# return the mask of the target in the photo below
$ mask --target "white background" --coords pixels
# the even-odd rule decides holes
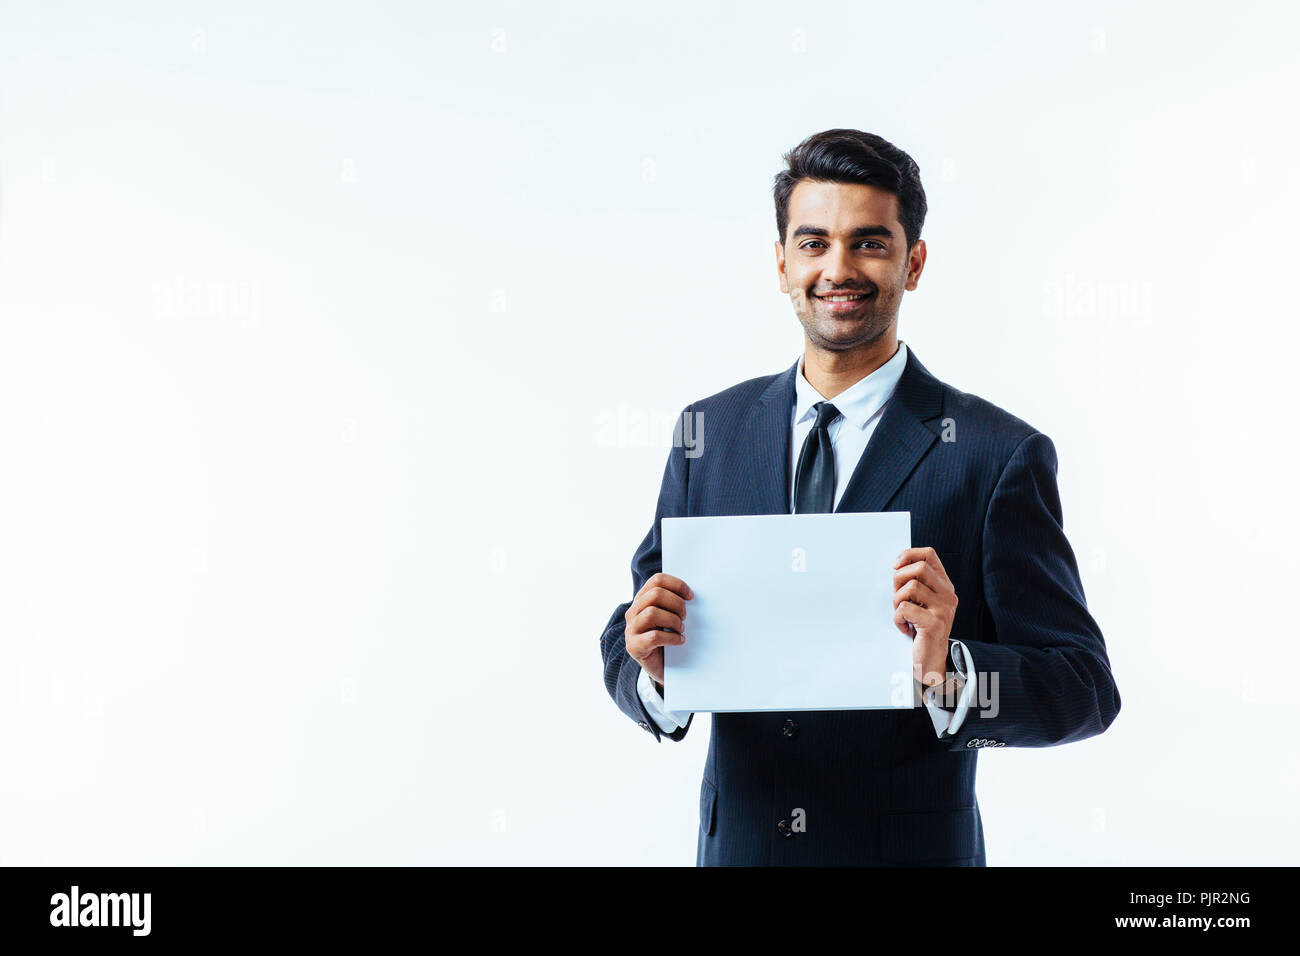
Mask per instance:
[[[881,133],[919,161],[930,204],[926,273],[901,307],[900,334],[935,375],[1025,418],[1056,442],[1066,523],[1121,691],[1123,710],[1107,734],[1070,746],[981,753],[978,788],[991,864],[1294,863],[1300,844],[1291,814],[1300,784],[1294,692],[1296,254],[1296,18],[1281,4],[976,4],[750,3],[371,5],[184,3],[99,5],[6,2],[0,34],[0,864],[347,863],[693,863],[707,717],[679,744],[657,744],[616,709],[603,687],[598,638],[615,605],[631,598],[630,558],[652,521],[674,414],[693,400],[794,363],[803,333],[776,281],[771,183],[783,152],[814,131],[843,125]]]

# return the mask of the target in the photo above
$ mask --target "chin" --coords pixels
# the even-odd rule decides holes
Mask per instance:
[[[841,322],[828,327],[820,326],[816,329],[816,336],[810,336],[814,342],[820,342],[825,349],[842,349],[857,348],[875,342],[888,330],[888,326],[876,328],[867,323],[851,323]]]

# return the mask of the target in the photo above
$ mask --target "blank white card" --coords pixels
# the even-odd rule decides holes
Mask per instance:
[[[912,641],[893,624],[894,561],[910,546],[910,512],[667,518],[662,519],[662,570],[685,581],[696,594],[687,604],[684,646],[665,646],[665,706],[670,712],[714,712],[824,710],[912,707],[916,704],[912,681]]]

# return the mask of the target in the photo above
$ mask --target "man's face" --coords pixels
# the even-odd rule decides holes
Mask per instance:
[[[894,194],[874,186],[802,180],[795,186],[789,201],[786,241],[776,245],[781,290],[789,294],[797,315],[810,341],[820,348],[837,351],[853,349],[876,341],[895,325],[903,291],[915,289],[925,261],[925,243],[919,239],[910,250],[898,216],[898,199]],[[836,294],[857,297],[846,301],[834,301],[830,297]]]

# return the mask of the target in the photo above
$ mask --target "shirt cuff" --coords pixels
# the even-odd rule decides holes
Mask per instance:
[[[687,720],[679,720],[675,712],[669,712],[664,709],[664,699],[655,688],[651,678],[645,670],[641,669],[637,683],[638,693],[647,712],[664,733],[671,734],[686,725]]]
[[[976,685],[974,663],[969,650],[961,641],[950,640],[950,654],[956,675],[952,680],[952,693],[958,697],[954,711],[948,711],[939,705],[936,698],[938,692],[947,687],[947,683],[924,689],[923,700],[929,712],[937,737],[941,739],[955,734],[963,723],[969,711]]]

